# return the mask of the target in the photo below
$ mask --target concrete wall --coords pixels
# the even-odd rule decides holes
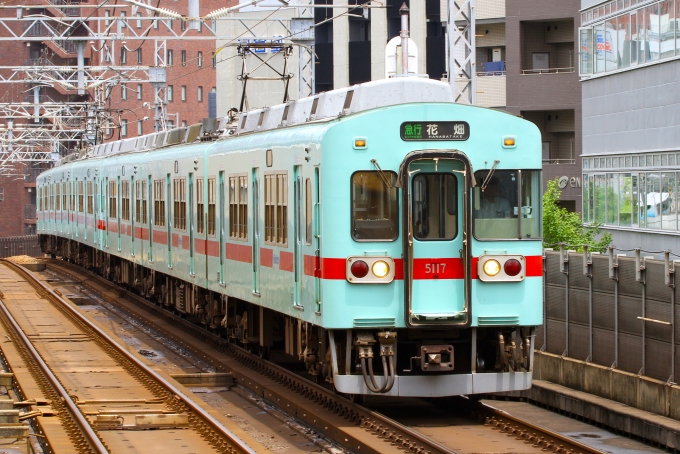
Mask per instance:
[[[680,149],[680,60],[674,60],[602,77],[594,78],[583,82],[583,155],[593,154],[653,151]]]

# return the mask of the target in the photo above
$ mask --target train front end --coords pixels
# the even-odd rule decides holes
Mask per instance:
[[[531,122],[497,111],[445,102],[404,104],[349,115],[329,129],[323,141],[322,222],[323,327],[328,329],[330,343],[327,361],[336,390],[349,394],[377,394],[399,396],[435,396],[465,395],[526,389],[531,386],[535,327],[543,323],[541,215],[541,134]]]

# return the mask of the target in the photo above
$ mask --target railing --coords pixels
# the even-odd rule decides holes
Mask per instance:
[[[542,161],[543,165],[550,165],[569,164],[575,164],[575,159],[543,159]]]
[[[677,350],[680,339],[675,336],[680,301],[676,301],[674,264],[680,257],[667,251],[622,250],[613,247],[604,254],[546,250],[544,268],[545,283],[544,294],[545,316],[543,328],[537,331],[537,346],[550,353],[664,381],[675,382],[680,373],[673,350]],[[649,259],[650,254],[665,256],[665,260]]]
[[[574,67],[567,67],[565,68],[559,68],[537,69],[532,69],[522,70],[521,75],[545,74],[571,73],[575,72],[574,71]]]
[[[35,204],[25,204],[24,207],[24,219],[37,219],[37,208]]]
[[[4,258],[19,255],[26,255],[34,257],[40,257],[43,255],[40,249],[39,243],[37,235],[25,235],[27,236],[0,237],[0,258]]]
[[[482,72],[478,72],[475,74],[479,77],[501,76],[506,76],[506,71],[484,71]]]

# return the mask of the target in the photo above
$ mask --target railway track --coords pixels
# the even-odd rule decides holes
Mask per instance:
[[[6,260],[0,260],[0,316],[6,333],[24,364],[20,367],[5,357],[15,367],[15,379],[21,384],[25,380],[16,371],[25,367],[30,375],[26,380],[35,382],[45,401],[51,404],[50,414],[56,415],[60,424],[41,424],[43,452],[118,452],[135,448],[139,452],[204,452],[251,453],[256,452],[169,380],[158,374],[85,317],[59,294],[24,268]],[[33,416],[45,416],[38,409]],[[164,437],[160,433],[173,436]]]
[[[454,451],[416,430],[349,400],[284,368],[263,359],[181,317],[171,313],[133,293],[123,290],[99,276],[70,263],[51,259],[49,265],[92,293],[102,298],[146,326],[152,326],[161,334],[177,343],[207,363],[218,372],[231,372],[236,382],[300,420],[310,427],[352,452],[371,453],[402,452],[415,453],[450,453]],[[526,452],[588,453],[602,452],[593,448],[480,403],[468,401],[463,403],[466,412],[478,421],[485,431],[505,434],[519,441]]]

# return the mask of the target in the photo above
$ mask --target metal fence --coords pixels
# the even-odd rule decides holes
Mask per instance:
[[[665,251],[665,260],[654,260],[639,249],[630,251],[626,257],[612,248],[606,254],[594,254],[546,250],[544,264],[544,325],[538,332],[537,346],[548,352],[670,382],[679,376],[676,340],[680,340],[676,319],[675,265],[680,267],[679,257]]]
[[[26,255],[34,257],[39,257],[43,255],[40,249],[37,235],[27,235],[24,236],[0,237],[0,258],[4,258],[17,255]]]

